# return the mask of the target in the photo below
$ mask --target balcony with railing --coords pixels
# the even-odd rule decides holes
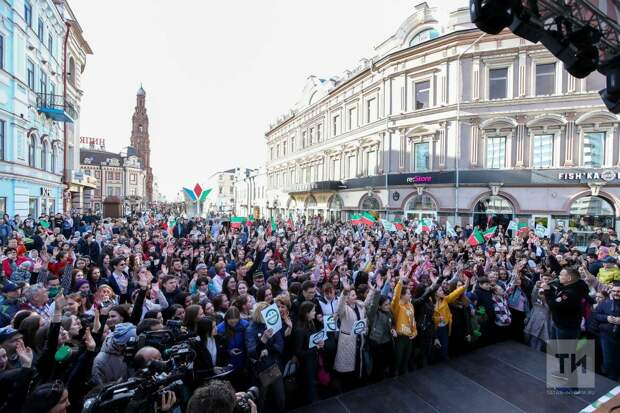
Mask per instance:
[[[77,112],[73,103],[70,99],[66,99],[61,95],[55,95],[47,93],[37,93],[37,108],[39,112],[44,114],[47,117],[56,121],[62,122],[73,123],[77,118]]]

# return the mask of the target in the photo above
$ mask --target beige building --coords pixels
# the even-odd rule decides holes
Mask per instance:
[[[235,176],[237,169],[231,169],[223,171],[217,172],[208,178],[208,179],[205,183],[201,184],[203,189],[211,189],[211,191],[207,197],[203,206],[202,214],[228,214],[233,211],[235,200],[235,194],[234,190],[235,182]]]
[[[530,43],[506,31],[497,36],[485,36],[470,23],[468,8],[451,10],[446,21],[424,3],[420,3],[390,37],[375,48],[376,56],[361,61],[354,69],[330,78],[309,77],[299,102],[271,126],[265,135],[268,153],[267,173],[267,200],[278,205],[278,214],[322,215],[328,219],[346,219],[358,211],[377,210],[391,218],[411,218],[432,217],[455,224],[507,225],[511,218],[536,224],[548,231],[557,226],[574,229],[581,246],[598,227],[616,227],[620,216],[620,158],[619,117],[608,112],[596,92],[606,86],[604,77],[595,72],[586,79],[574,79],[543,46]]]
[[[92,147],[87,149],[83,147],[80,151],[81,168],[85,175],[96,179],[96,188],[92,197],[84,200],[84,208],[91,208],[95,211],[102,211],[104,202],[118,197],[123,203],[125,212],[144,210],[147,204],[146,191],[146,173],[135,149],[130,147],[119,153],[108,152],[103,148],[96,149]]]

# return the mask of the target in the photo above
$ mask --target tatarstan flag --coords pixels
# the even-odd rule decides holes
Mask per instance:
[[[250,214],[246,222],[246,225],[249,226],[253,225],[255,220],[253,215],[251,214]]]
[[[487,241],[493,237],[497,229],[497,226],[493,226],[493,227],[487,229],[483,234],[484,240]]]
[[[376,219],[373,215],[368,212],[364,212],[361,216],[360,218],[361,222],[362,223],[366,225],[373,225],[376,223]]]
[[[291,214],[290,213],[287,220],[287,224],[288,228],[292,230],[293,228],[293,223]]]
[[[351,217],[351,222],[353,225],[357,225],[361,223],[361,216],[358,214],[353,214]]]
[[[273,232],[277,230],[277,226],[274,218],[272,217],[271,216],[270,224],[267,226],[266,231],[268,236],[270,236]]]
[[[528,223],[524,222],[523,223],[519,222],[517,226],[517,230],[516,235],[519,236],[525,233],[526,235],[529,231]]]
[[[247,218],[234,216],[234,217],[231,218],[231,228],[239,228],[243,225]]]
[[[476,246],[483,243],[484,241],[484,236],[478,229],[474,229],[474,231],[470,236],[467,241],[471,246]]]

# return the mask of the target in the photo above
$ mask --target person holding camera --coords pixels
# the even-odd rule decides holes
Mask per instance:
[[[603,367],[608,378],[617,381],[620,377],[620,282],[615,282],[611,288],[610,293],[610,298],[597,306],[593,315],[594,330],[598,331],[602,349],[603,363]]]
[[[251,388],[247,393],[236,393],[230,382],[218,380],[211,380],[206,385],[199,388],[194,392],[187,405],[186,413],[259,413],[255,403],[256,395],[256,388]]]

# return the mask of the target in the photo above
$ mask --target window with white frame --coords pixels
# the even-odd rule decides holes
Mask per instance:
[[[352,130],[353,128],[357,127],[357,107],[353,107],[348,109],[348,130]]]
[[[282,155],[285,156],[286,156],[287,152],[287,146],[285,141],[283,142],[282,143]]]
[[[336,136],[340,134],[341,128],[340,119],[340,115],[334,115],[332,119],[332,136]]]
[[[317,142],[321,142],[322,136],[322,124],[317,124],[316,128],[317,130],[316,138]]]
[[[367,167],[367,175],[369,176],[373,176],[376,174],[377,160],[377,152],[374,150],[367,152],[367,157],[366,161]]]
[[[535,82],[536,88],[535,93],[537,96],[544,95],[551,95],[555,93],[556,85],[556,63],[545,63],[543,64],[537,64],[535,68]]]
[[[415,108],[417,110],[426,108],[430,107],[430,80],[425,80],[427,81],[416,82],[414,86]]]
[[[532,147],[532,167],[537,168],[544,168],[553,166],[553,142],[554,134],[540,134],[533,136]]]
[[[348,157],[348,178],[355,178],[356,176],[357,171],[356,164],[356,159],[355,155],[352,155]]]
[[[508,91],[508,68],[497,68],[489,70],[489,100],[498,99],[503,99],[507,97]]]
[[[367,100],[366,105],[366,119],[367,123],[373,122],[377,120],[378,109],[377,106],[377,100],[376,98],[372,98]]]
[[[430,144],[431,143],[427,142],[414,143],[414,157],[413,161],[414,171],[418,172],[429,171],[430,169]]]
[[[486,168],[504,168],[506,165],[506,137],[499,137],[490,137],[486,138]]]
[[[313,145],[314,141],[314,128],[310,128],[309,131],[309,140],[308,142],[309,146]]]
[[[292,154],[295,150],[295,137],[293,137],[295,136],[291,137],[291,152]]]
[[[604,155],[605,139],[606,135],[605,132],[588,132],[583,134],[583,146],[582,151],[583,166],[592,167],[601,167],[604,163]]]
[[[341,169],[340,163],[340,159],[333,159],[332,162],[332,176],[334,180],[340,180],[341,178],[340,167]]]
[[[302,133],[302,149],[307,147],[307,133],[308,132],[304,131]]]

